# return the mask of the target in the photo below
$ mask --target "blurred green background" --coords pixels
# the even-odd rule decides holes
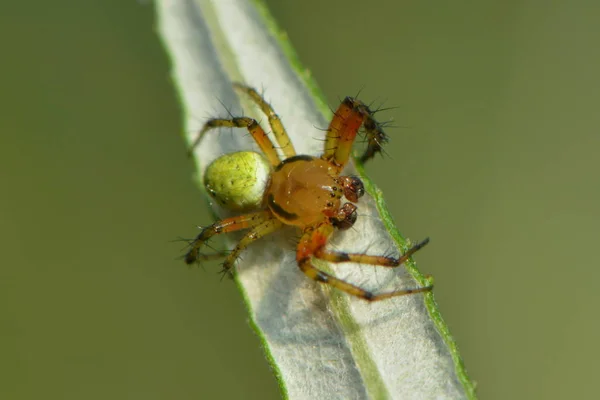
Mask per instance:
[[[432,244],[418,256],[420,269],[436,276],[436,297],[482,398],[585,398],[594,393],[600,332],[598,317],[600,269],[595,255],[600,217],[600,80],[600,3],[590,1],[554,2],[532,1],[363,1],[266,1],[334,107],[339,98],[363,88],[361,98],[399,107],[383,115],[396,121],[387,157],[368,165],[369,174],[382,189],[401,232],[414,239],[431,236]],[[221,282],[211,269],[186,269],[178,259],[183,244],[169,242],[178,236],[190,236],[211,218],[192,180],[192,163],[185,157],[180,110],[169,77],[168,60],[155,33],[152,5],[130,1],[4,2],[0,8],[1,85],[0,160],[2,183],[0,209],[2,261],[0,273],[0,399],[118,399],[279,398],[278,389],[248,324],[241,298],[231,282]]]

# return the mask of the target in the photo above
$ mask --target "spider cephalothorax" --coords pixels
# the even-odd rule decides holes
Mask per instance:
[[[360,127],[364,127],[369,145],[360,160],[366,161],[380,151],[386,137],[369,108],[359,100],[348,97],[340,104],[327,130],[324,153],[319,157],[296,155],[295,149],[277,115],[269,104],[251,87],[235,84],[235,88],[247,94],[259,107],[267,117],[275,138],[285,157],[281,161],[273,143],[255,119],[244,117],[225,119],[212,119],[205,123],[192,147],[196,146],[207,131],[219,127],[236,127],[248,130],[266,158],[255,152],[245,151],[222,155],[206,169],[204,183],[210,195],[221,205],[233,210],[247,213],[219,221],[203,229],[194,241],[185,257],[186,263],[191,264],[201,259],[200,249],[207,240],[216,234],[248,229],[249,231],[226,257],[223,266],[225,271],[230,271],[241,251],[254,241],[287,225],[295,226],[303,232],[296,251],[298,266],[308,277],[369,301],[376,301],[392,297],[432,290],[430,286],[375,294],[337,278],[314,267],[312,260],[316,258],[335,263],[354,262],[395,268],[428,242],[428,238],[414,246],[398,258],[326,250],[326,244],[335,229],[349,229],[357,220],[357,201],[364,193],[363,183],[358,177],[340,175],[350,156],[353,143]]]

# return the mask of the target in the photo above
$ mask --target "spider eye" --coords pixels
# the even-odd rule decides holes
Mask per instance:
[[[353,176],[344,177],[343,185],[344,195],[349,201],[353,202],[357,202],[359,198],[363,196],[365,191],[364,186],[362,182],[358,177]]]

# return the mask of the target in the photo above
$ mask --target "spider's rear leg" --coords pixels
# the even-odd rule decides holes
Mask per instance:
[[[346,97],[336,111],[331,121],[327,131],[323,158],[333,163],[341,171],[349,159],[354,141],[359,130],[362,124],[366,132],[368,145],[366,150],[360,158],[361,162],[365,162],[382,150],[382,145],[386,143],[388,139],[381,126],[373,117],[373,112],[362,101],[350,97]]]
[[[329,237],[333,231],[333,226],[328,224],[322,224],[316,229],[305,233],[302,238],[297,251],[297,261],[300,269],[309,277],[314,280],[331,286],[352,295],[371,302],[378,301],[390,298],[424,292],[430,291],[432,286],[399,290],[376,294],[342,280],[316,268],[312,263],[312,257],[323,258],[318,255],[324,255],[324,260],[335,262],[343,262],[352,261],[368,263],[374,265],[393,266],[400,265],[387,265],[378,263],[381,261],[390,263],[390,259],[400,263],[404,257],[404,260],[416,251],[424,246],[428,241],[424,241],[412,248],[404,255],[398,259],[393,259],[385,257],[370,256],[362,254],[351,254],[335,252],[327,252],[323,250]]]
[[[276,140],[287,159],[296,155],[295,149],[279,117],[275,112],[272,107],[254,88],[238,83],[233,83],[234,88],[248,95],[267,117],[274,136]]]
[[[192,264],[203,259],[206,255],[199,254],[200,248],[213,236],[218,234],[232,232],[240,230],[247,229],[254,227],[269,219],[271,217],[271,213],[267,211],[261,211],[255,213],[247,214],[225,219],[217,222],[203,229],[190,246],[190,250],[185,254],[185,262],[188,264]]]
[[[221,127],[229,127],[246,128],[267,158],[272,165],[275,166],[279,165],[280,160],[274,145],[257,121],[254,119],[246,117],[237,117],[229,119],[211,119],[206,122],[191,145],[189,151],[190,155],[192,151],[200,142],[205,133],[210,130]]]
[[[283,225],[283,223],[272,216],[268,219],[255,226],[248,232],[244,236],[238,243],[234,249],[228,254],[223,264],[223,273],[231,272],[231,270],[240,253],[249,245],[253,242],[263,237],[280,229]]]

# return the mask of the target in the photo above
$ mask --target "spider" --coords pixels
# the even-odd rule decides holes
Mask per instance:
[[[211,119],[205,123],[191,146],[190,151],[198,145],[206,132],[219,127],[246,128],[265,156],[249,150],[222,155],[209,165],[204,176],[204,184],[210,196],[229,210],[247,213],[218,221],[203,229],[191,244],[185,258],[186,264],[192,264],[208,257],[200,253],[201,247],[214,235],[243,230],[249,230],[225,258],[223,265],[223,272],[231,272],[238,255],[251,243],[288,225],[297,227],[302,233],[295,253],[299,269],[310,278],[370,302],[432,290],[430,286],[379,293],[374,293],[335,277],[313,266],[313,258],[335,263],[352,262],[387,267],[397,267],[429,242],[429,238],[419,242],[398,258],[326,250],[326,244],[336,229],[345,230],[353,226],[357,218],[357,201],[365,193],[363,184],[359,177],[340,175],[350,156],[353,143],[360,127],[366,131],[368,145],[360,160],[364,162],[372,158],[381,148],[387,137],[368,106],[355,98],[347,97],[341,102],[327,130],[323,154],[319,157],[297,154],[277,114],[254,88],[240,84],[234,84],[234,88],[247,95],[267,117],[275,139],[285,157],[281,161],[274,144],[256,120],[248,117],[233,117],[229,119]]]

